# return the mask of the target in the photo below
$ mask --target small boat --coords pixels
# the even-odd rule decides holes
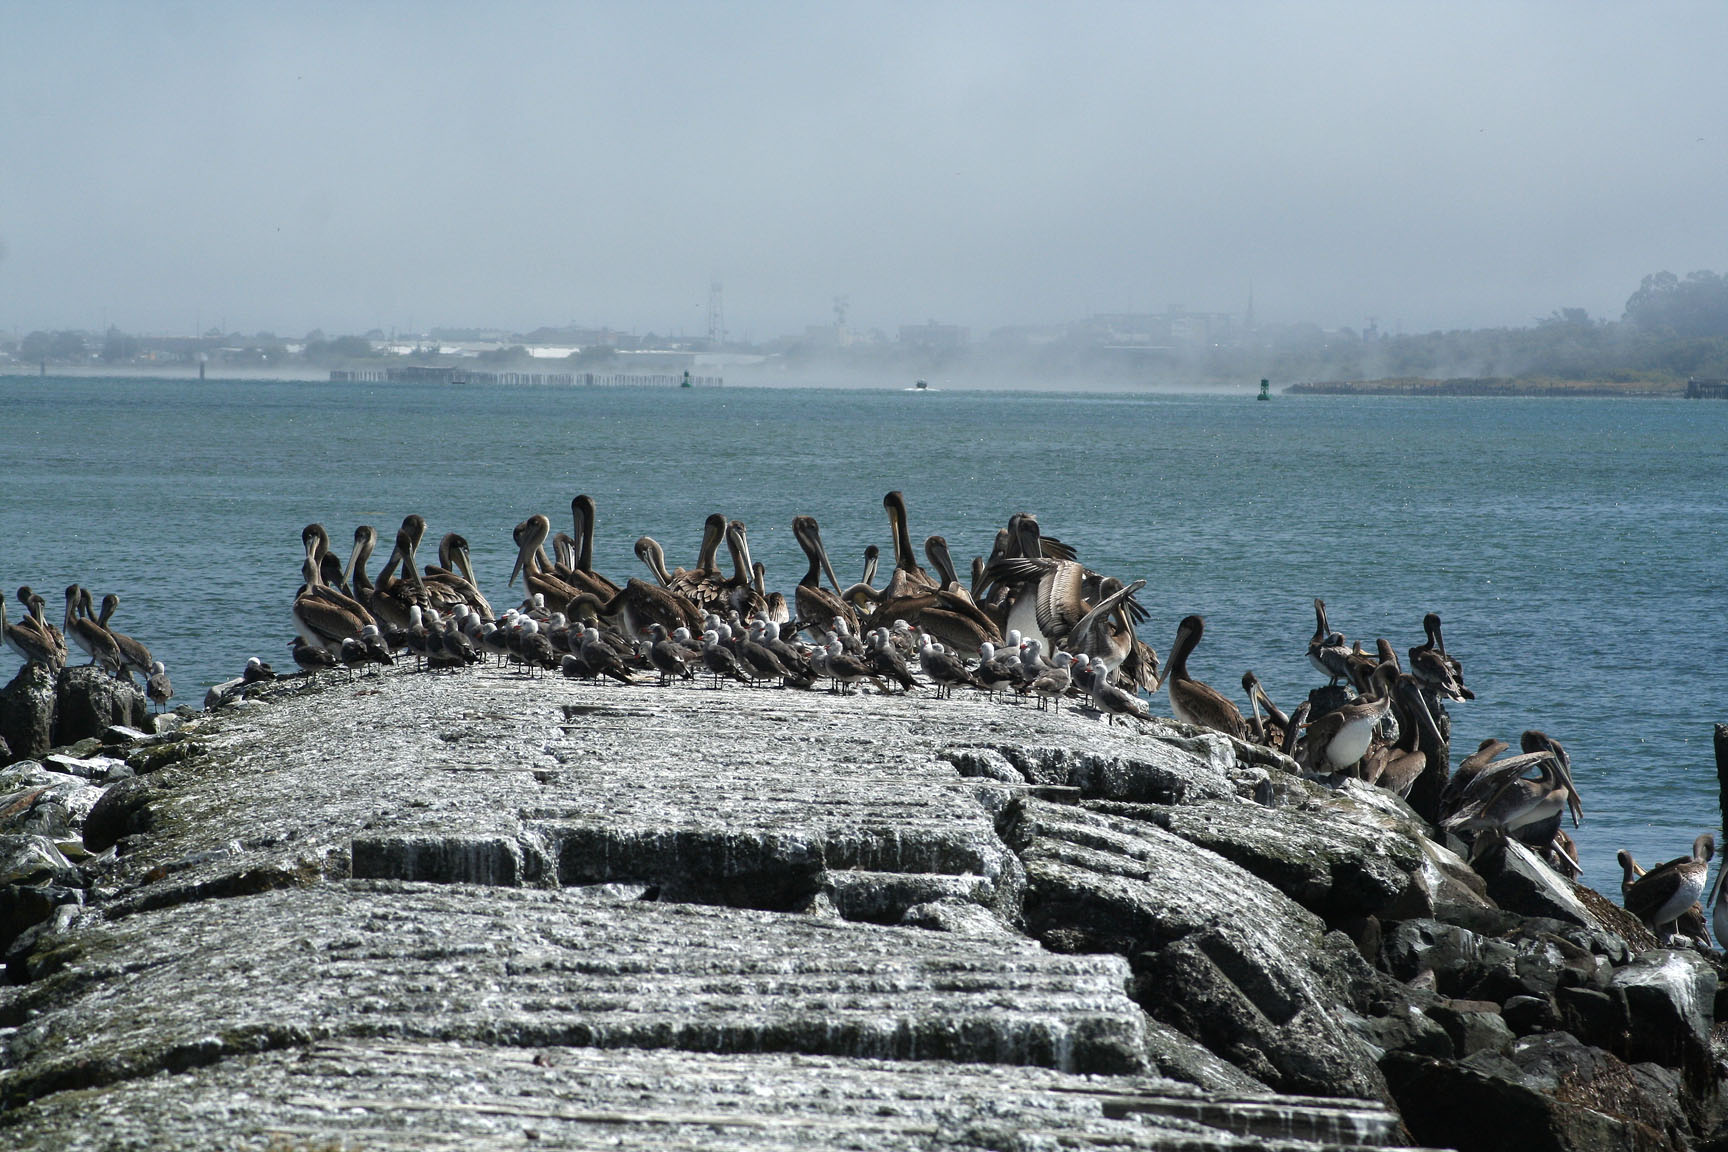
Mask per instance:
[[[922,392],[933,391],[925,380],[920,379],[915,381],[914,386],[903,390],[910,392]]]

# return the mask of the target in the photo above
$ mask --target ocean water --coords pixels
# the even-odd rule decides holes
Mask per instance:
[[[285,666],[304,524],[322,521],[343,553],[357,523],[375,524],[386,543],[409,511],[429,521],[425,561],[445,530],[467,535],[483,588],[499,608],[511,603],[512,526],[537,510],[568,531],[570,497],[585,491],[598,501],[596,569],[617,579],[644,574],[631,549],[640,534],[656,536],[674,565],[692,563],[708,513],[744,520],[771,585],[789,593],[805,566],[788,528],[794,514],[815,515],[842,579],[856,578],[866,544],[890,545],[881,497],[892,488],[905,492],[914,540],[942,533],[963,569],[1014,511],[1030,511],[1099,571],[1145,581],[1143,637],[1164,655],[1183,615],[1202,613],[1208,626],[1190,671],[1240,701],[1240,673],[1252,667],[1287,709],[1318,681],[1305,659],[1315,595],[1351,640],[1386,636],[1400,652],[1422,641],[1422,614],[1435,611],[1478,699],[1452,708],[1455,761],[1482,740],[1540,727],[1568,745],[1587,816],[1577,836],[1590,883],[1614,893],[1621,846],[1648,865],[1685,853],[1697,832],[1719,830],[1711,725],[1728,717],[1724,635],[1728,404],[1677,400],[1279,397],[1271,404],[1207,395],[939,391],[794,389],[615,390],[40,377],[0,377],[0,588],[34,585],[57,615],[68,582],[122,596],[115,626],[145,641],[170,668],[182,702],[200,703],[206,685],[235,675],[252,654]],[[0,677],[11,678],[17,658],[0,649]]]

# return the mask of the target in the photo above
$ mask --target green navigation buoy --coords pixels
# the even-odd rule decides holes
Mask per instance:
[[[1260,382],[1260,390],[1256,400],[1262,401],[1266,401],[1270,400],[1269,385],[1269,380],[1264,378]]]

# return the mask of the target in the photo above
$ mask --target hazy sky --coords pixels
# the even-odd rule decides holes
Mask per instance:
[[[1728,3],[1557,3],[687,4],[0,3],[0,329],[100,327],[189,334],[197,324],[292,335],[457,325],[607,324],[642,331],[705,333],[709,282],[722,281],[728,331],[758,339],[832,322],[832,297],[846,294],[856,328],[942,320],[974,327],[1062,321],[1101,311],[1243,310],[1251,290],[1258,319],[1405,329],[1523,324],[1567,305],[1614,318],[1646,272],[1728,268]]]

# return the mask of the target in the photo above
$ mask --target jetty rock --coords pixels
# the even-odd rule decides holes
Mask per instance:
[[[1124,727],[983,699],[590,684],[485,667],[457,675],[391,674],[263,686],[230,707],[0,770],[0,952],[0,1144],[10,1148],[246,1147],[1251,1148],[1470,1146],[1469,1114],[1434,1106],[1435,1086],[1469,1088],[1542,1147],[1680,1147],[1716,1133],[1713,960],[1630,944],[1608,927],[1511,911],[1395,797],[1305,781],[1278,755],[1161,720]]]

